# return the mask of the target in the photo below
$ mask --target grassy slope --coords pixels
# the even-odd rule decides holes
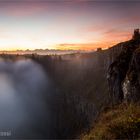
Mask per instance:
[[[88,133],[84,134],[80,137],[82,138],[80,139],[87,140],[93,139],[98,140],[105,139],[103,140],[119,139],[140,139],[140,105],[133,104],[125,105],[127,104],[122,104],[120,105],[108,110],[101,114],[94,126]]]

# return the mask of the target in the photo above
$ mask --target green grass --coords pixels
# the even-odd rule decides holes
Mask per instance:
[[[127,104],[122,104],[120,105],[108,110],[101,114],[97,121],[94,125],[94,129],[93,127],[90,131],[82,136],[81,135],[81,139],[86,140],[101,140],[122,139],[140,139],[140,105],[136,104],[132,104],[126,105]]]

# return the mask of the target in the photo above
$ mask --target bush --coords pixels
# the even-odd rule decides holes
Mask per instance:
[[[84,140],[88,140],[93,139],[98,140],[102,139],[106,140],[113,139],[136,139],[140,138],[140,106],[135,104],[131,104],[127,105],[123,104],[116,107],[115,107],[100,115],[99,119],[98,119],[97,123],[95,123],[94,127],[89,133],[85,134],[82,138]]]

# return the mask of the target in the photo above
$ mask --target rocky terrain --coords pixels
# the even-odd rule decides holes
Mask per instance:
[[[110,90],[110,95],[113,100],[114,105],[116,103],[122,102],[123,100],[136,102],[134,101],[139,101],[140,97],[140,93],[139,95],[140,89],[140,83],[139,79],[140,69],[140,36],[139,29],[136,29],[134,32],[133,38],[130,40],[121,44],[122,45],[122,49],[120,54],[115,60],[109,67],[108,74],[108,79]]]

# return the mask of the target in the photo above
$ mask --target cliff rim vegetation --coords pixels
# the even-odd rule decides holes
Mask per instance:
[[[108,109],[101,114],[94,126],[87,134],[85,134],[82,136],[81,137],[82,140],[99,140],[104,139],[102,140],[120,139],[139,139],[140,137],[140,117],[139,104],[121,104]]]

